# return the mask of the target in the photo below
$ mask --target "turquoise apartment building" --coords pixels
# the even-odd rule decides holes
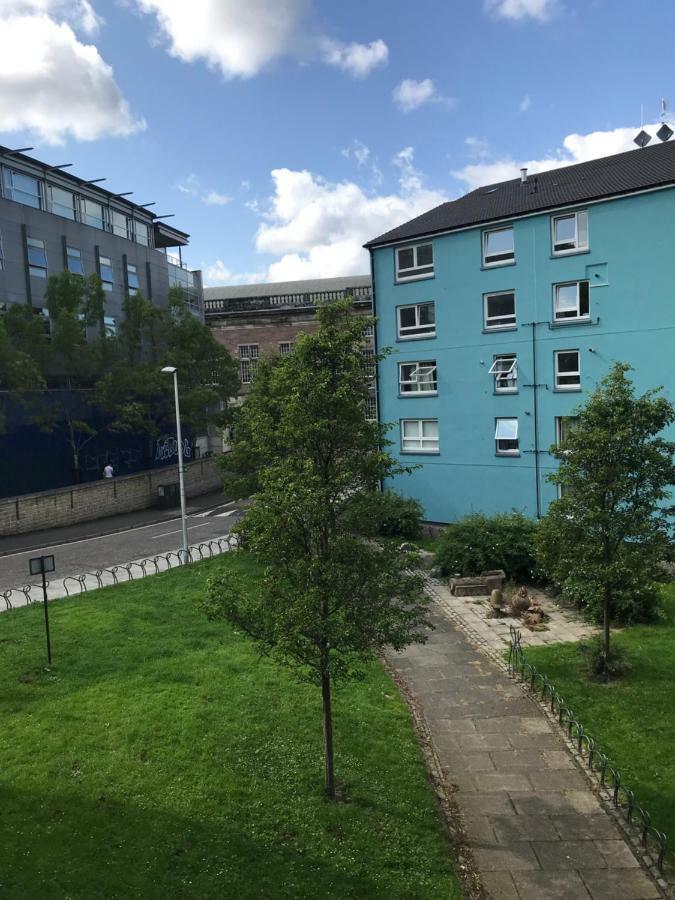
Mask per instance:
[[[638,392],[662,385],[668,398],[675,402],[675,143],[661,144],[543,173],[483,187],[436,208],[370,241],[377,345],[394,351],[378,366],[379,417],[392,424],[393,451],[403,462],[421,465],[412,475],[393,479],[390,486],[422,501],[427,521],[449,522],[475,511],[492,513],[517,509],[536,517],[556,498],[556,486],[546,480],[556,463],[548,450],[574,422],[570,417],[616,360],[629,362]]]

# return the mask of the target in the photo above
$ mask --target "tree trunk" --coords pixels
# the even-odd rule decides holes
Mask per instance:
[[[609,680],[609,664],[610,642],[610,615],[611,589],[606,585],[604,594],[603,611],[603,656],[605,680]]]
[[[322,652],[321,672],[323,711],[323,723],[325,766],[325,786],[326,794],[331,800],[335,799],[334,761],[333,748],[333,731],[330,677],[328,663],[328,652],[325,648]]]

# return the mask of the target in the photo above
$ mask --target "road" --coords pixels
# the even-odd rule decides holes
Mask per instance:
[[[30,578],[28,561],[32,556],[54,554],[56,565],[55,579],[110,567],[145,557],[149,558],[179,548],[182,542],[181,521],[175,510],[165,511],[145,510],[121,517],[113,517],[62,529],[52,529],[47,532],[0,539],[0,591],[36,580]],[[196,498],[187,504],[189,543],[195,544],[226,535],[242,516],[242,504],[237,501],[228,501],[221,495],[210,495],[206,498]],[[114,533],[101,534],[108,529]]]

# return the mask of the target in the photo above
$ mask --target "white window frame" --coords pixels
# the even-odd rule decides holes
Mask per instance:
[[[513,225],[502,226],[502,227],[486,229],[482,233],[482,264],[484,268],[508,265],[515,264],[515,233]],[[510,256],[503,258],[505,253],[500,253],[488,254],[488,241],[490,235],[511,230],[513,237],[513,249]]]
[[[106,337],[113,337],[117,335],[117,321],[115,317],[105,316],[103,321],[104,325],[104,332]]]
[[[36,176],[8,168],[4,168],[3,191],[5,198],[28,206],[32,208],[45,209],[43,182]],[[33,180],[37,187],[37,194],[32,193],[14,185],[13,175]],[[33,203],[26,203],[15,195],[37,198],[37,206]]]
[[[497,417],[495,420],[495,451],[497,456],[520,456],[519,435],[519,422],[517,417]],[[515,437],[508,437],[500,434],[500,422],[515,422]],[[509,443],[516,443],[516,447],[507,447],[501,446],[502,442]]]
[[[491,292],[483,295],[484,307],[484,329],[491,331],[517,327],[516,296],[515,290],[504,290],[502,291]],[[513,314],[508,316],[501,315],[489,319],[488,314],[488,310],[489,300],[496,297],[504,296],[507,295],[513,295]],[[498,321],[498,320],[514,319],[512,321]]]
[[[579,211],[558,214],[551,217],[551,239],[552,255],[557,256],[563,256],[587,251],[589,247],[588,218],[588,212],[585,210],[577,210]],[[567,242],[556,240],[556,224],[559,220],[574,218],[574,232],[573,247],[557,249],[556,243],[562,244]],[[579,226],[579,216],[585,217],[585,221],[586,242],[582,244],[579,240],[580,229]]]
[[[554,382],[556,391],[581,391],[581,373],[580,368],[581,354],[579,349],[573,348],[554,351]],[[561,373],[559,370],[559,358],[561,354],[576,354],[577,358],[577,369],[573,372],[567,372]],[[566,384],[560,383],[560,378],[569,378],[574,376],[578,377],[578,382],[571,384]]]
[[[439,441],[438,418],[425,418],[423,419],[402,419],[400,422],[400,430],[401,452],[404,453],[427,454],[437,454],[439,451]],[[436,437],[424,436],[424,425],[431,423],[436,425]],[[417,435],[406,435],[406,427],[416,425]],[[410,446],[411,442],[416,442],[414,446]]]
[[[107,292],[112,292],[114,287],[114,272],[111,258],[103,255],[99,255],[99,277],[102,283],[103,290]],[[103,278],[103,266],[110,269],[111,276],[110,280]]]
[[[518,376],[517,365],[517,356],[514,352],[513,354],[505,354],[495,355],[493,363],[489,370],[489,374],[494,375],[494,393],[517,393],[518,389],[517,380]]]
[[[398,374],[399,396],[403,397],[428,396],[434,396],[438,394],[437,373],[437,366],[435,360],[428,360],[424,361],[407,361],[398,363]],[[419,380],[426,375],[434,375],[433,382]],[[404,369],[408,367],[413,367],[413,371],[409,373],[408,378],[404,378]],[[434,384],[433,388],[425,388],[421,385],[430,384]],[[404,386],[410,386],[410,390],[404,390]]]
[[[238,355],[240,371],[240,378],[242,385],[250,384],[257,368],[257,364],[259,359],[259,344],[252,344],[238,345]]]
[[[557,283],[553,285],[553,319],[554,323],[566,323],[585,322],[590,320],[590,285],[589,281],[585,279],[580,280]],[[576,315],[559,315],[558,310],[558,297],[560,288],[568,287],[576,285]],[[586,283],[588,292],[588,313],[581,314],[581,285]]]
[[[142,246],[150,247],[150,229],[147,223],[136,219],[132,220],[129,220],[130,227],[133,226],[133,238],[135,242]],[[138,228],[139,224],[145,231],[146,240],[139,240],[139,235]]]
[[[74,193],[58,185],[48,184],[49,210],[52,214],[74,221],[77,221],[77,199]],[[71,201],[69,206],[57,200],[54,199],[54,191],[59,191],[70,196]],[[65,215],[61,212],[58,212],[56,208],[69,211],[70,215]]]
[[[106,221],[107,223],[106,209],[103,204],[90,198],[82,197],[81,221],[85,224],[100,230],[106,230]],[[101,211],[101,216],[100,220],[96,217],[91,215],[87,210],[87,204],[89,203],[99,207]],[[95,218],[95,222],[89,220]]]
[[[109,212],[110,230],[115,235],[129,240],[131,236],[130,221],[125,213],[115,208],[110,208]],[[124,226],[116,225],[115,217],[117,216],[124,220]]]
[[[4,262],[5,258],[4,255],[4,251],[2,239],[2,234],[0,231],[0,270],[1,272],[4,268]]]
[[[278,351],[281,356],[287,355],[292,352],[293,346],[293,342],[287,341],[279,341],[278,344]]]
[[[397,336],[399,340],[405,340],[429,338],[436,338],[435,301],[425,301],[420,303],[403,305],[396,308],[397,322]],[[420,325],[420,308],[430,305],[434,308],[434,322],[428,325]],[[411,309],[415,309],[415,326],[404,326],[401,325],[401,311],[405,309]],[[420,332],[420,328],[427,328],[432,330],[425,332]]]
[[[37,277],[45,279],[48,277],[48,259],[45,240],[34,238],[26,236],[26,246],[28,261],[29,274],[33,277]],[[30,248],[37,250],[41,250],[44,256],[44,264],[40,264],[30,261]]]
[[[396,280],[398,282],[417,280],[434,277],[435,268],[433,243],[429,240],[421,243],[402,247],[395,247],[395,258]],[[419,265],[418,260],[418,250],[423,247],[430,247],[432,255],[431,265]],[[413,266],[401,269],[399,262],[400,253],[412,250],[413,253]]]
[[[66,248],[66,258],[67,270],[73,274],[84,276],[84,267],[82,259],[82,253],[80,249],[67,245]],[[70,263],[71,259],[78,260],[81,270],[78,272],[70,267]]]
[[[556,446],[561,447],[564,442],[564,436],[563,431],[564,429],[563,422],[572,421],[578,421],[578,416],[556,416],[555,419],[556,441]]]

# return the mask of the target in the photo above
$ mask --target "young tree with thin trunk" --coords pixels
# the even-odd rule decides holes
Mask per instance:
[[[381,480],[406,470],[386,452],[386,427],[367,419],[367,385],[364,379],[365,332],[373,320],[354,316],[348,300],[319,309],[319,333],[300,336],[291,355],[264,362],[235,424],[235,452],[238,474],[258,488],[240,529],[242,541],[265,565],[265,576],[253,595],[229,575],[212,577],[204,606],[211,617],[226,617],[258,641],[263,650],[320,687],[322,696],[326,795],[336,798],[333,743],[332,684],[360,676],[375,652],[424,640],[427,604],[420,576],[410,571],[416,555],[402,553],[391,543],[364,539],[353,533],[353,508],[356,501],[377,491]]]
[[[670,488],[675,484],[674,443],[665,439],[661,432],[675,421],[675,409],[656,389],[635,397],[627,363],[616,363],[583,407],[576,411],[576,420],[563,444],[550,449],[560,466],[550,479],[562,487],[562,494],[539,524],[536,542],[538,559],[545,573],[570,597],[581,601],[602,620],[603,634],[599,670],[608,678],[610,667],[610,628],[613,621],[646,618],[656,599],[656,579],[672,553],[673,524]]]

